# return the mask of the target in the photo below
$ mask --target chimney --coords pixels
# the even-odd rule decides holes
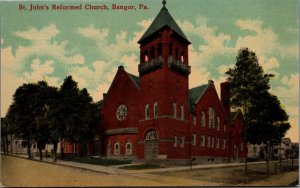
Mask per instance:
[[[230,120],[230,107],[231,109],[230,104],[230,83],[228,82],[224,82],[220,84],[221,90],[221,102],[224,108],[226,116],[227,116],[228,120]]]

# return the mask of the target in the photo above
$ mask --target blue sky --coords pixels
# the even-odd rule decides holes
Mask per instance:
[[[124,65],[126,70],[133,74],[138,75],[137,66],[139,62],[139,47],[137,42],[162,7],[161,0],[132,0],[64,1],[1,1],[1,116],[4,116],[11,102],[14,91],[25,82],[34,82],[44,79],[51,85],[56,86],[61,85],[65,77],[71,74],[78,83],[80,88],[87,88],[95,101],[102,99],[102,94],[107,91],[119,65]],[[266,73],[272,73],[276,75],[271,82],[272,87],[271,92],[278,96],[289,115],[292,128],[287,134],[292,140],[297,141],[299,132],[299,71],[298,67],[299,57],[299,29],[298,0],[172,0],[168,0],[166,6],[175,20],[192,43],[189,49],[189,62],[192,67],[192,72],[190,76],[190,88],[206,83],[210,79],[214,80],[218,91],[220,83],[226,80],[224,72],[234,65],[238,49],[242,47],[248,47],[256,53],[262,66]],[[145,4],[149,9],[126,10],[114,10],[51,10],[52,4],[75,5],[107,5],[110,9],[112,4],[138,6],[138,4]],[[31,4],[49,6],[49,10],[32,11],[19,9],[20,4],[25,5],[28,9]]]

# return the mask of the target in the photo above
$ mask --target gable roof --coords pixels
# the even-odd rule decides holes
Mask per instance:
[[[202,85],[191,89],[189,91],[188,97],[189,109],[192,110],[193,106],[193,104],[197,103],[197,102],[202,96],[205,92],[208,87],[208,84],[204,84],[206,85]]]
[[[127,73],[129,77],[138,88],[140,88],[140,78],[134,75],[127,72],[125,73]]]
[[[145,39],[160,29],[166,26],[170,27],[173,31],[183,38],[187,43],[191,44],[191,43],[187,38],[168,11],[168,9],[164,6],[160,11],[150,26],[138,42],[139,44]]]

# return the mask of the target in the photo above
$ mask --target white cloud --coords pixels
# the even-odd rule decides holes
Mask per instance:
[[[68,43],[66,40],[58,44],[57,42],[51,42],[51,39],[60,33],[60,32],[53,23],[48,26],[46,26],[40,30],[35,29],[37,28],[32,27],[28,30],[24,31],[19,31],[15,33],[17,36],[30,41],[30,46],[21,46],[17,49],[16,54],[16,63],[20,64],[25,58],[32,56],[45,55],[50,56],[59,60],[63,63],[68,64],[82,64],[84,59],[82,55],[78,54],[73,55],[69,55],[66,51],[66,46]]]

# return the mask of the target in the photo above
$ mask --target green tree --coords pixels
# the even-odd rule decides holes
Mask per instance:
[[[284,136],[287,131],[290,127],[290,123],[288,121],[288,116],[286,112],[281,105],[280,100],[275,96],[269,93],[266,93],[260,97],[249,109],[249,115],[251,120],[249,123],[248,135],[252,135],[248,139],[248,141],[254,144],[259,144],[264,143],[266,146],[267,155],[266,159],[267,163],[267,173],[270,174],[269,167],[269,163],[271,151],[269,150],[274,146],[280,144],[281,140]]]
[[[13,102],[9,109],[6,117],[9,125],[11,126],[11,131],[13,131],[14,135],[20,138],[27,140],[28,144],[27,146],[29,159],[31,156],[30,148],[33,141],[35,141],[39,150],[40,158],[42,161],[42,151],[49,140],[49,123],[46,115],[48,108],[49,103],[52,99],[52,94],[56,88],[48,86],[48,84],[44,81],[39,81],[38,83],[34,83],[24,84],[17,89],[14,95]]]
[[[34,113],[32,113],[34,110],[32,102],[33,94],[37,92],[37,88],[35,84],[24,84],[18,88],[13,96],[13,102],[10,106],[8,112],[6,116],[7,121],[11,127],[11,129],[16,137],[21,138],[27,140],[27,149],[28,157],[31,158],[31,152],[30,150],[33,139],[33,135],[35,134],[35,120]]]
[[[256,101],[270,89],[270,78],[274,76],[270,74],[265,74],[262,67],[259,64],[258,59],[255,53],[247,48],[241,48],[238,52],[236,59],[236,63],[233,69],[230,68],[225,74],[229,77],[227,79],[230,84],[230,101],[233,108],[239,109],[243,112],[245,121],[244,128],[245,140],[245,144],[247,144],[247,138],[252,137],[248,133],[248,129],[251,118],[249,114],[249,110],[252,105],[256,103]],[[248,182],[247,176],[248,170],[247,164],[247,160],[245,158],[245,181]]]
[[[2,144],[1,146],[4,153],[4,154],[8,154],[8,137],[10,134],[9,126],[5,118],[1,117],[1,144]]]

